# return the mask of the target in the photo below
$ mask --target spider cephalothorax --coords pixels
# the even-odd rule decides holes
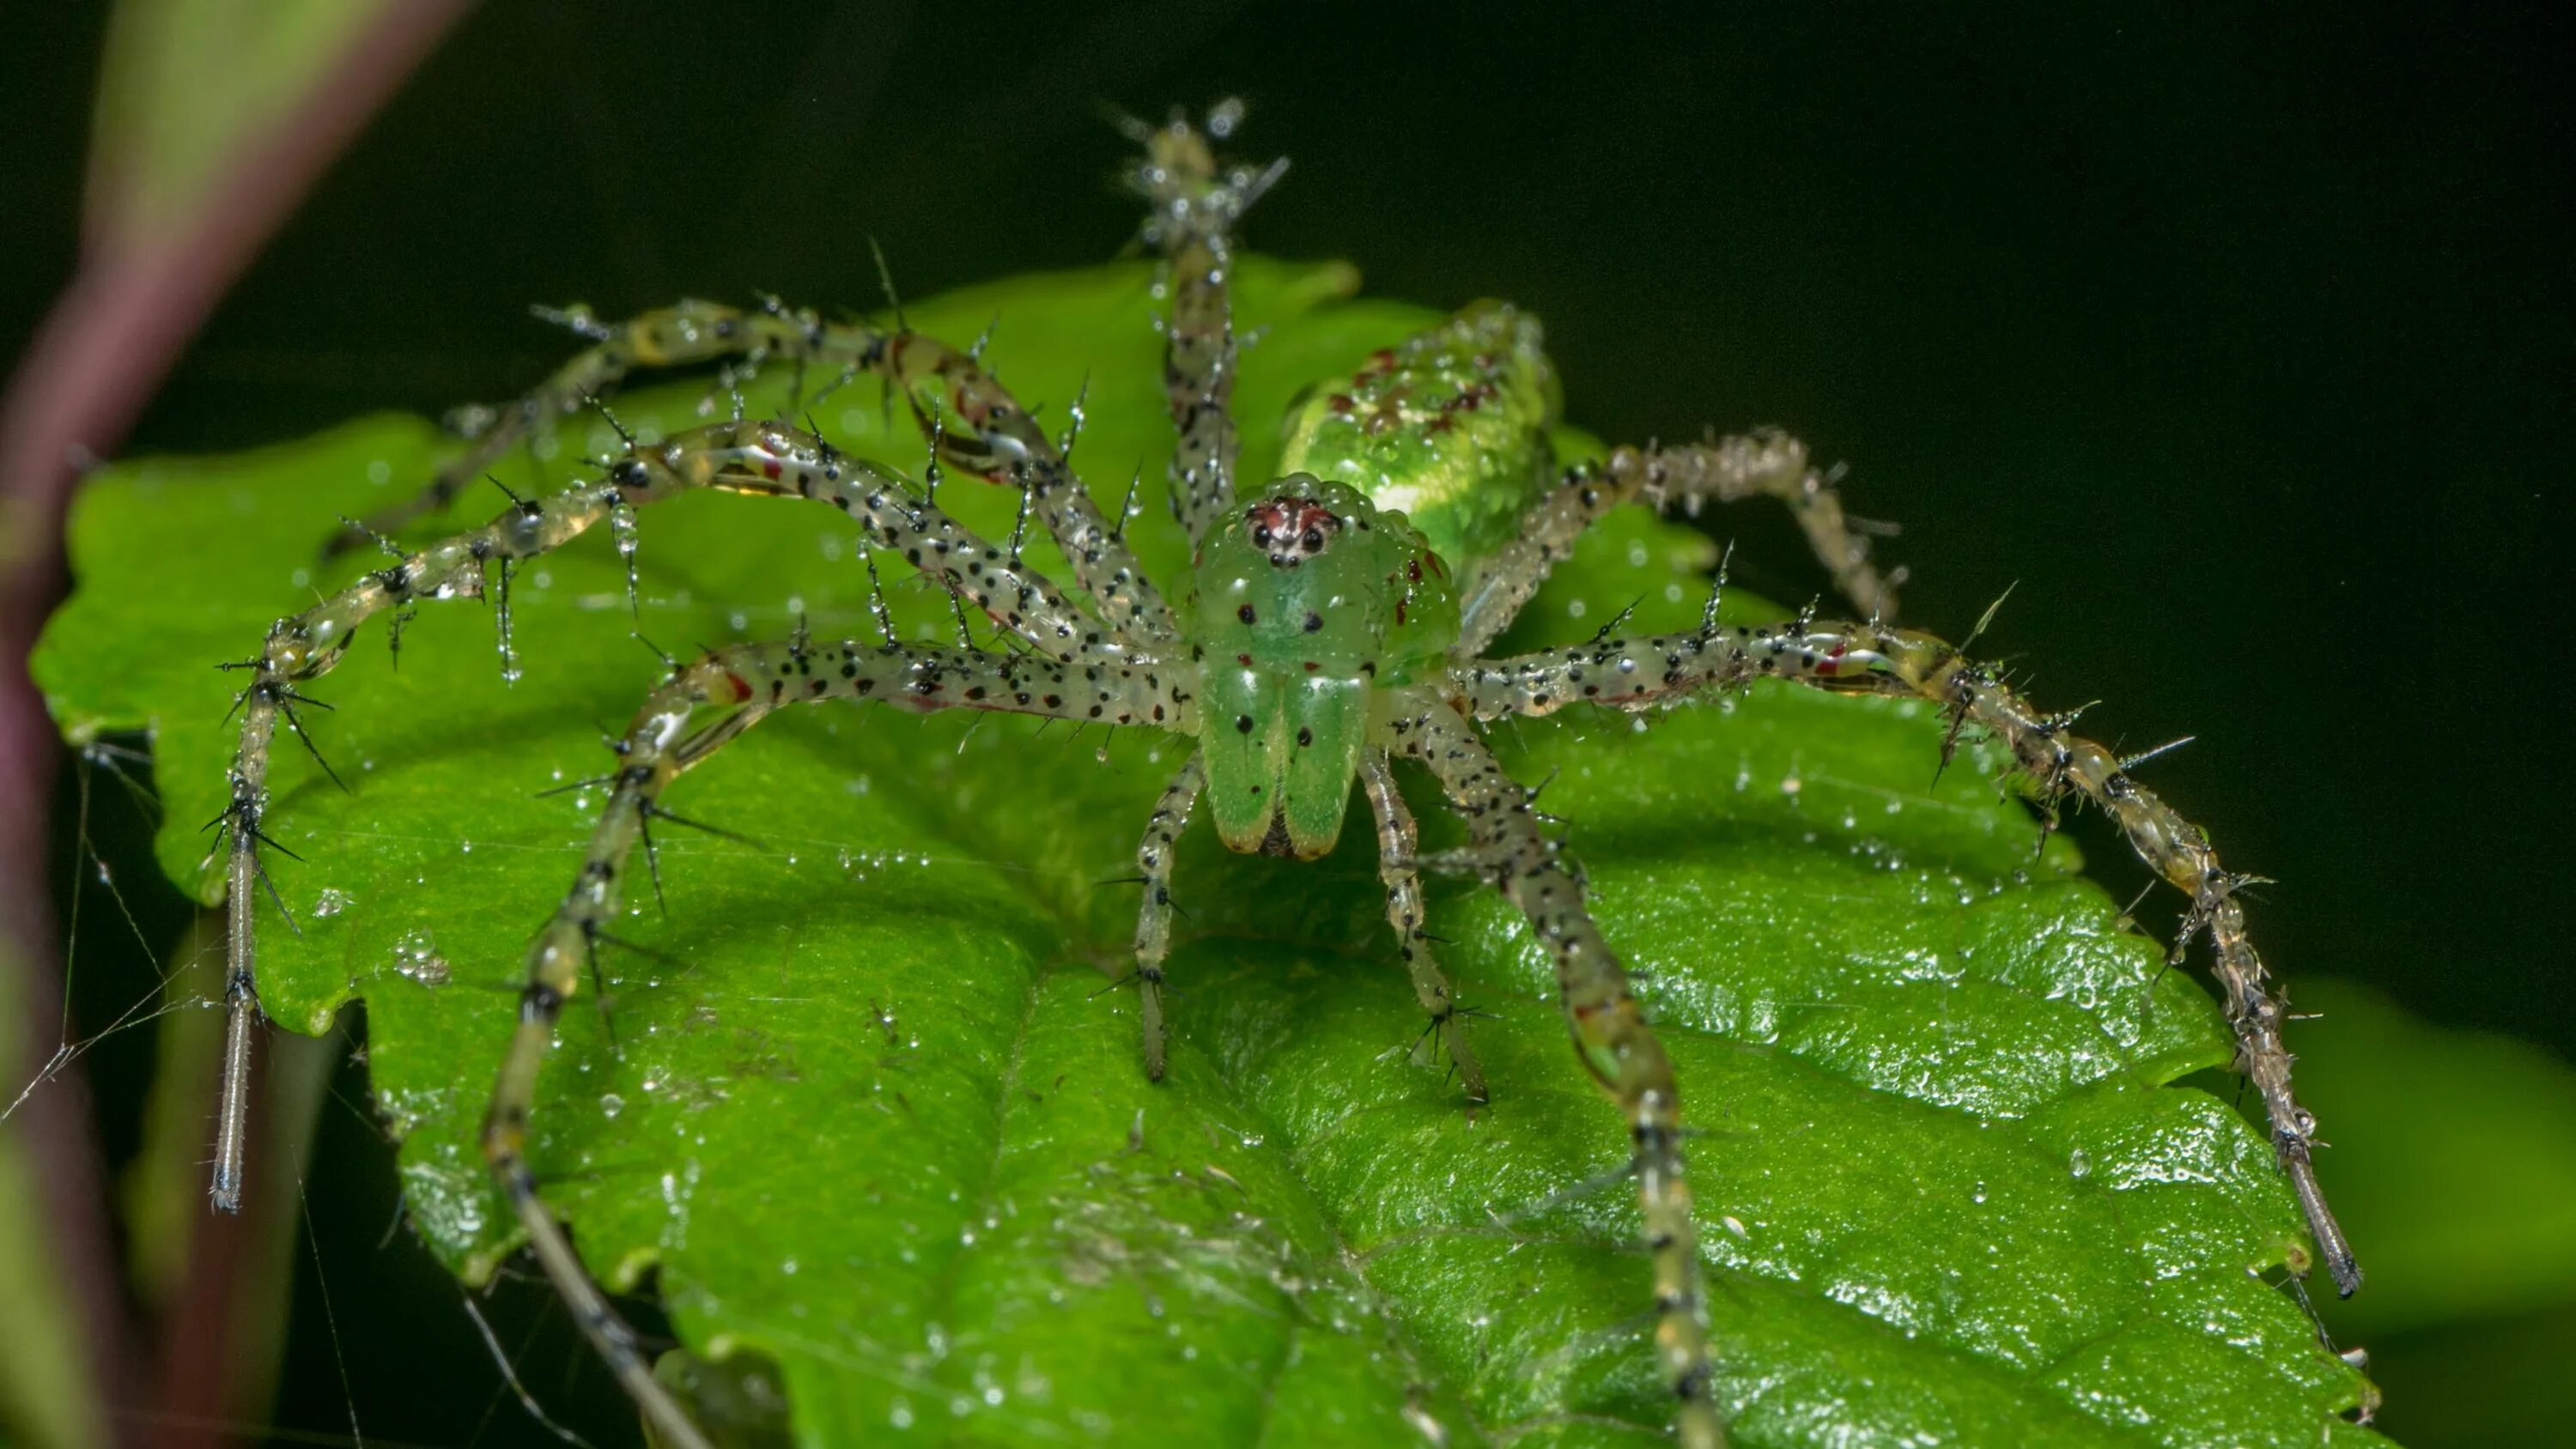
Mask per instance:
[[[1339,838],[1368,731],[1372,698],[1381,687],[1412,684],[1456,642],[1457,606],[1425,541],[1400,512],[1383,511],[1356,488],[1298,473],[1274,483],[1272,495],[1224,519],[1202,545],[1193,575],[1193,607],[1202,673],[1202,737],[1210,808],[1219,836],[1233,850],[1312,859],[1330,851]]]

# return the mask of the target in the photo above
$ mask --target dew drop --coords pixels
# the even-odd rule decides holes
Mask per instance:
[[[452,975],[449,963],[438,952],[432,938],[427,932],[415,930],[404,935],[396,944],[395,968],[398,974],[427,986],[443,986]]]
[[[603,1117],[614,1119],[623,1111],[625,1104],[621,1096],[613,1092],[601,1096],[599,1100],[599,1109]]]
[[[325,888],[319,892],[309,914],[319,918],[330,918],[341,914],[352,902],[352,896],[338,888]]]

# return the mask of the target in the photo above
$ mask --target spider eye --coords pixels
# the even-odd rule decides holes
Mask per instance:
[[[1253,531],[1253,541],[1257,547],[1268,547],[1273,538],[1273,530],[1266,524],[1258,524]]]
[[[621,489],[640,490],[647,486],[650,474],[642,462],[632,457],[617,462],[610,471],[610,481]]]
[[[1300,543],[1304,550],[1310,553],[1318,552],[1325,546],[1321,529],[1309,525],[1300,536]]]

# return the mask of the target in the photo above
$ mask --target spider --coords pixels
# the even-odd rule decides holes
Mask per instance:
[[[578,310],[556,314],[592,344],[518,403],[468,418],[473,441],[416,499],[342,535],[333,546],[380,537],[447,505],[494,462],[567,414],[597,405],[634,368],[718,363],[728,384],[761,368],[792,367],[799,400],[869,377],[903,400],[931,450],[920,481],[837,448],[808,423],[737,416],[657,437],[625,437],[594,479],[513,502],[490,525],[413,550],[273,628],[247,672],[220,844],[228,898],[225,1084],[212,1186],[219,1210],[240,1206],[257,999],[255,898],[265,889],[270,757],[280,727],[303,736],[304,684],[338,666],[363,621],[492,590],[510,673],[509,586],[515,570],[606,522],[618,540],[634,608],[637,509],[701,491],[820,501],[857,524],[868,558],[897,557],[954,602],[958,644],[904,638],[877,592],[872,633],[731,644],[678,663],[614,740],[598,821],[569,891],[529,946],[517,1019],[480,1132],[481,1155],[528,1244],[597,1352],[659,1434],[691,1449],[709,1443],[576,1253],[528,1162],[540,1073],[567,1003],[599,979],[641,846],[658,879],[655,822],[690,823],[663,803],[673,781],[790,704],[851,700],[918,714],[973,710],[1161,732],[1184,754],[1143,827],[1131,970],[1145,1076],[1164,1076],[1176,843],[1201,808],[1228,851],[1311,862],[1351,828],[1355,787],[1376,837],[1385,916],[1432,1038],[1472,1106],[1490,1097],[1471,1026],[1426,928],[1425,873],[1454,872],[1493,888],[1547,953],[1575,1057],[1624,1124],[1651,1282],[1653,1356],[1681,1443],[1724,1443],[1684,1150],[1689,1119],[1665,1051],[1590,909],[1581,869],[1485,740],[1491,725],[1581,707],[1643,713],[1768,682],[1919,701],[1946,714],[1943,763],[1967,735],[1995,739],[2042,808],[2070,799],[2100,807],[2189,906],[2174,948],[2206,939],[2240,1057],[2271,1121],[2271,1145],[2338,1290],[2351,1293],[2360,1273],[2312,1174],[2313,1119],[2292,1098],[2280,1000],[2246,935],[2239,888],[2200,831],[2131,778],[2124,762],[1954,646],[1895,623],[1897,584],[1802,443],[1772,430],[1557,465],[1549,445],[1557,391],[1535,321],[1503,304],[1481,303],[1310,393],[1293,411],[1275,476],[1237,476],[1236,224],[1283,171],[1220,162],[1241,110],[1225,103],[1204,120],[1130,127],[1144,154],[1130,177],[1149,205],[1142,236],[1166,267],[1165,392],[1178,439],[1168,497],[1191,554],[1186,580],[1151,579],[1128,541],[1133,501],[1104,512],[1038,417],[967,351],[909,329],[830,320],[776,303],[745,310],[691,301],[610,325]],[[1580,538],[1626,504],[1681,512],[1755,497],[1786,505],[1861,621],[1723,622],[1714,590],[1695,628],[1627,635],[1615,620],[1583,643],[1509,655],[1489,650]],[[943,472],[1005,486],[1021,511],[1008,541],[984,538],[936,501]],[[1425,778],[1463,825],[1462,845],[1426,852],[1398,778]],[[1023,560],[1021,535],[1033,521],[1064,555],[1072,588]],[[995,632],[973,643],[969,611]]]

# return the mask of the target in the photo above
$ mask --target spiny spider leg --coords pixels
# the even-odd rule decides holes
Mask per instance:
[[[1135,977],[1138,987],[1144,1063],[1149,1079],[1160,1081],[1167,1070],[1162,991],[1173,907],[1170,889],[1175,843],[1184,831],[1205,783],[1204,765],[1195,751],[1166,788],[1152,813],[1136,854],[1143,888],[1135,940]]]
[[[360,526],[343,530],[325,544],[325,555],[340,553],[441,510],[494,463],[557,416],[574,413],[610,391],[634,368],[679,366],[751,355],[791,357],[801,365],[822,363],[869,371],[881,366],[888,335],[863,324],[825,322],[809,308],[745,310],[705,301],[686,300],[613,324],[598,323],[581,310],[539,313],[565,323],[595,343],[563,364],[542,385],[485,417],[460,455],[441,468],[418,495],[370,515]]]
[[[686,1449],[708,1449],[708,1441],[652,1373],[634,1334],[584,1268],[562,1227],[546,1208],[525,1155],[539,1072],[565,1004],[578,990],[597,939],[616,921],[630,859],[670,783],[783,704],[829,699],[877,701],[919,713],[958,708],[1120,722],[1178,716],[1188,696],[1174,681],[1154,681],[1143,673],[975,650],[852,641],[824,645],[792,640],[719,648],[681,670],[649,697],[615,748],[619,758],[603,813],[574,886],[529,950],[519,1021],[497,1077],[480,1138],[481,1149],[546,1273],[605,1362],[667,1443]],[[691,733],[692,717],[705,705],[732,711]]]
[[[1082,588],[1112,627],[1143,642],[1165,642],[1179,638],[1171,611],[1128,549],[1121,529],[1106,521],[1060,449],[1012,394],[969,355],[921,334],[906,332],[893,340],[887,367],[900,382],[923,434],[938,437],[943,461],[992,482],[1023,488]]]
[[[688,468],[687,484],[737,492],[808,497],[831,503],[867,525],[872,546],[891,551],[940,581],[957,599],[983,610],[994,621],[1052,658],[1114,662],[1152,659],[1152,653],[1114,627],[1105,628],[1037,570],[982,539],[930,502],[897,474],[844,454],[811,434],[776,423],[718,424],[680,436],[706,440],[671,468]]]
[[[1241,104],[1229,100],[1212,109],[1204,133],[1178,113],[1163,127],[1140,135],[1147,154],[1131,171],[1131,185],[1150,201],[1142,237],[1167,257],[1170,306],[1164,374],[1170,412],[1180,434],[1170,473],[1173,511],[1195,547],[1233,502],[1238,436],[1229,408],[1238,363],[1228,290],[1232,232],[1238,219],[1283,170],[1282,162],[1260,171],[1245,167],[1220,168],[1209,141],[1228,137],[1241,116]]]
[[[1362,756],[1360,783],[1372,810],[1378,834],[1380,872],[1387,894],[1386,914],[1419,1000],[1459,1075],[1469,1102],[1479,1104],[1490,1100],[1484,1073],[1469,1044],[1464,1013],[1439,965],[1423,925],[1427,913],[1416,864],[1419,857],[1418,825],[1399,791],[1385,750],[1371,747]]]
[[[2239,1064],[2263,1096],[2278,1162],[2293,1186],[2317,1246],[2341,1296],[2357,1291],[2362,1274],[2314,1176],[2312,1150],[2318,1123],[2291,1093],[2291,1063],[2280,1033],[2287,1009],[2248,938],[2236,892],[2247,878],[2225,871],[2205,833],[2128,776],[2112,750],[2071,733],[2071,717],[2039,714],[1994,674],[1942,640],[1919,631],[1806,621],[1751,627],[1720,627],[1711,620],[1693,633],[1598,641],[1569,649],[1452,666],[1451,692],[1477,720],[1549,713],[1578,701],[1637,708],[1707,689],[1775,677],[1830,691],[1910,696],[1937,702],[1950,712],[1954,728],[1972,722],[2004,740],[2045,808],[2071,793],[2115,818],[2140,859],[2191,902],[2171,953],[2177,960],[2193,935],[2206,932],[2214,947],[2213,969],[2238,1046]]]
[[[1694,1449],[1718,1449],[1726,1440],[1714,1405],[1700,1270],[1681,1149],[1682,1109],[1668,1059],[1638,1007],[1626,974],[1583,905],[1583,886],[1565,862],[1560,845],[1541,830],[1524,789],[1507,775],[1468,722],[1430,688],[1396,690],[1386,731],[1387,749],[1425,764],[1469,827],[1471,855],[1496,888],[1531,921],[1534,935],[1553,954],[1562,1007],[1580,1060],[1616,1102],[1627,1123],[1656,1290],[1656,1349],[1675,1400],[1679,1442]]]
[[[1463,632],[1458,652],[1470,657],[1502,632],[1583,532],[1614,507],[1637,500],[1661,511],[1678,507],[1694,517],[1709,498],[1728,503],[1767,494],[1789,507],[1839,589],[1863,616],[1889,623],[1895,618],[1901,568],[1882,576],[1869,561],[1869,538],[1853,528],[1828,477],[1810,464],[1806,445],[1780,430],[1764,429],[1703,444],[1645,450],[1621,446],[1604,459],[1568,468],[1557,487],[1527,511],[1520,534],[1477,569],[1462,595]]]
[[[229,776],[229,803],[220,819],[227,847],[226,1040],[217,1143],[210,1195],[215,1211],[239,1212],[245,1165],[251,1052],[260,1009],[254,983],[256,936],[255,887],[266,880],[257,849],[263,844],[269,758],[277,726],[301,683],[326,674],[341,662],[359,624],[379,612],[417,600],[483,596],[485,562],[497,560],[505,571],[518,561],[544,553],[577,536],[622,505],[626,494],[611,480],[576,485],[546,499],[518,502],[486,526],[420,550],[386,569],[370,572],[321,603],[272,626],[240,699],[241,729]]]
[[[611,326],[572,312],[565,320],[597,343],[563,365],[545,384],[495,414],[464,453],[440,470],[423,493],[332,540],[333,552],[442,508],[469,481],[551,416],[576,411],[612,389],[632,368],[681,366],[730,357],[787,356],[801,367],[838,364],[846,377],[880,371],[902,386],[925,436],[934,436],[932,407],[949,419],[940,456],[989,480],[1028,487],[1044,525],[1114,626],[1147,639],[1176,638],[1167,608],[1050,440],[1012,395],[965,354],[933,338],[903,330],[889,334],[861,324],[825,323],[815,311],[774,305],[754,312],[691,299]]]
[[[658,444],[630,449],[601,480],[513,506],[483,528],[442,541],[359,579],[329,599],[272,627],[241,698],[244,718],[230,777],[230,802],[221,820],[229,838],[226,1062],[211,1199],[217,1211],[238,1211],[245,1148],[249,1057],[256,1023],[254,887],[265,879],[259,859],[270,749],[281,717],[293,728],[294,685],[327,673],[341,661],[357,627],[372,615],[418,600],[481,596],[487,562],[508,567],[560,546],[621,509],[659,501],[690,488],[812,498],[831,503],[866,525],[873,545],[897,552],[1049,658],[1120,670],[1152,661],[1112,629],[1107,632],[1039,573],[995,548],[916,495],[902,478],[782,424],[729,422],[688,430]]]

